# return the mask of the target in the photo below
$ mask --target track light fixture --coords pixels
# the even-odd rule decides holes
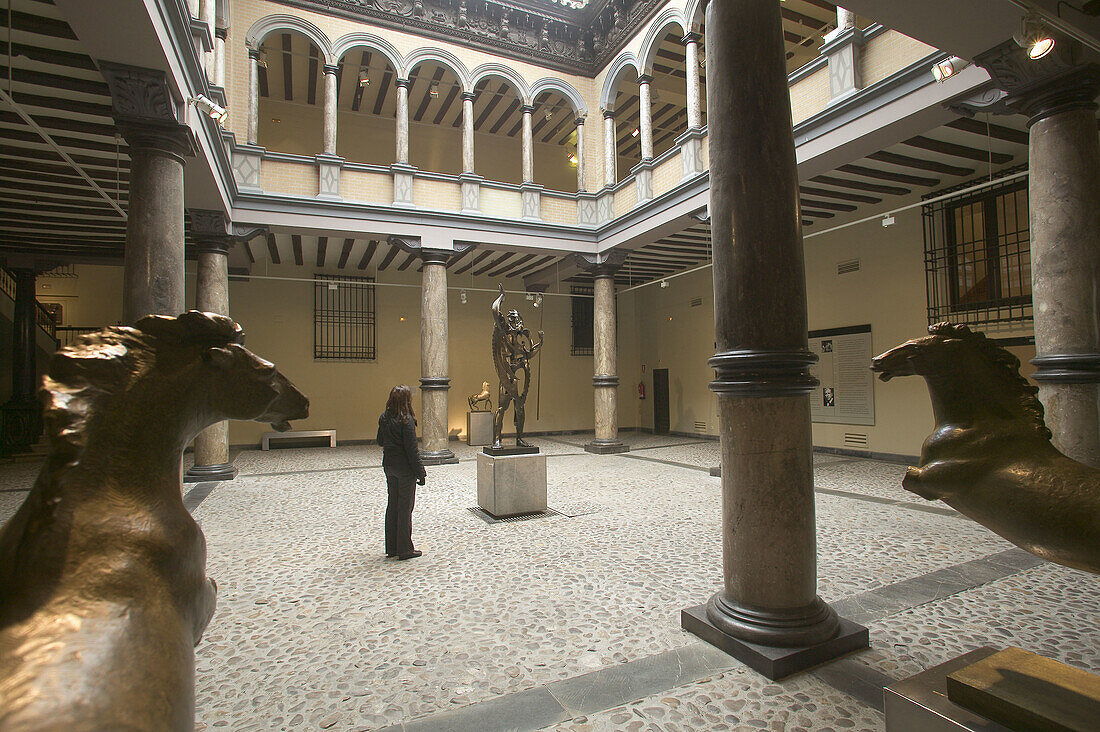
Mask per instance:
[[[660,287],[663,289],[669,287],[669,282],[666,280],[662,280],[660,283]]]
[[[370,81],[368,69],[361,67],[358,73],[358,82],[360,87],[366,87],[370,85]]]
[[[432,81],[429,87],[429,96],[434,98],[439,96],[439,86],[438,82]]]
[[[960,72],[963,69],[970,65],[970,62],[965,59],[955,56],[934,65],[931,71],[936,81],[941,83]]]
[[[468,300],[467,293],[465,289],[460,291],[459,299],[461,304],[466,304]]]
[[[1050,28],[1038,13],[1029,12],[1023,17],[1020,31],[1012,37],[1020,47],[1024,48],[1031,59],[1039,59],[1044,57],[1052,51],[1056,43]]]
[[[206,114],[214,120],[220,125],[224,125],[228,115],[228,110],[202,94],[190,99],[189,102],[195,105],[202,113]]]

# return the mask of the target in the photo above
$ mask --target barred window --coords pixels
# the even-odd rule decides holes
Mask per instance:
[[[970,194],[965,194],[924,206],[925,251],[929,324],[946,320],[958,323],[982,324],[1031,321],[1032,314],[1029,213],[1027,178],[1011,180]]]
[[[571,321],[572,329],[571,355],[578,356],[593,355],[593,334],[594,312],[593,287],[572,286],[571,291],[572,317]]]
[[[376,324],[374,279],[370,277],[335,276],[318,274],[315,278],[314,341],[314,360],[374,360],[376,356]]]

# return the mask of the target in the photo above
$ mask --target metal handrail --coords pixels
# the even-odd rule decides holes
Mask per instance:
[[[35,301],[36,308],[35,313],[36,325],[56,341],[56,331],[57,327],[54,315],[46,310],[42,303]],[[17,282],[6,269],[0,268],[0,289],[14,304],[17,294]]]
[[[74,344],[80,336],[100,330],[101,328],[93,326],[56,326],[56,338],[59,349]]]

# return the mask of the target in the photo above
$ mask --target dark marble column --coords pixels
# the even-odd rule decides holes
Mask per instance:
[[[183,177],[184,159],[194,153],[194,142],[191,130],[176,119],[177,108],[163,72],[101,62],[100,66],[112,94],[116,124],[129,145],[130,166],[130,187],[124,267],[123,321],[129,325],[148,314],[179,315],[184,309],[184,200]]]
[[[1040,396],[1055,446],[1073,459],[1100,468],[1100,152],[1096,124],[1096,99],[1100,92],[1100,65],[1075,65],[1080,55],[1073,41],[1060,37],[1052,54],[1034,61],[1011,41],[976,59],[1007,94],[1007,109],[1029,115],[1029,191],[1033,316],[1038,369],[1032,376],[1040,385]]]
[[[814,359],[807,347],[806,295],[796,167],[786,75],[779,0],[726,0],[709,4],[706,13],[708,48],[708,107],[711,159],[711,202],[717,354],[709,361],[717,375],[710,388],[718,394],[722,455],[724,589],[705,605],[683,611],[682,626],[772,678],[782,677],[867,645],[867,630],[843,620],[816,595],[816,537],[808,394],[817,383],[808,370]]]
[[[37,303],[35,293],[36,270],[32,268],[14,268],[9,271],[16,281],[16,293],[13,317],[13,332],[11,344],[12,372],[12,390],[10,399],[0,409],[2,419],[0,453],[5,454],[24,451],[37,441],[42,431],[42,409],[36,397],[36,315]]]
[[[629,451],[629,447],[618,439],[617,396],[619,381],[617,366],[616,304],[614,289],[614,276],[624,262],[627,254],[625,250],[614,250],[602,255],[575,255],[578,265],[594,275],[593,341],[595,421],[595,438],[583,448],[595,454],[611,454]]]

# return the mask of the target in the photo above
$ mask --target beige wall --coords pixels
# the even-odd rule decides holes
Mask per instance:
[[[121,266],[75,265],[76,278],[61,278],[39,277],[36,284],[37,297],[40,302],[57,302],[63,305],[63,325],[84,327],[91,326],[100,327],[118,324],[122,318],[122,293],[123,271]]]

